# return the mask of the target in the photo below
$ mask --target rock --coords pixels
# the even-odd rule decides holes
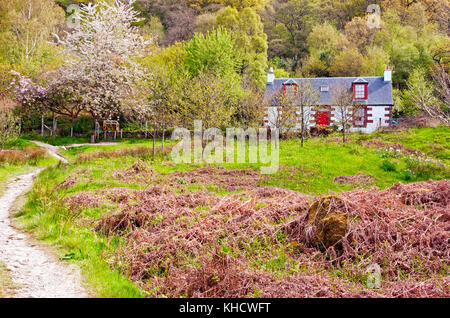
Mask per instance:
[[[347,217],[343,209],[345,206],[345,200],[335,195],[330,195],[321,198],[313,203],[308,210],[306,218],[306,236],[309,242],[313,245],[320,248],[327,248],[334,245],[339,242],[341,238],[345,235],[347,228]]]

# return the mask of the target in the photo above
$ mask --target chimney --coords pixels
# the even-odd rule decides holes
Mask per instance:
[[[273,84],[274,78],[275,80],[275,75],[273,71],[273,67],[270,67],[269,72],[267,74],[267,84]]]
[[[391,71],[388,65],[387,65],[385,70],[384,71],[384,81],[387,82],[391,81],[392,79],[392,69]]]

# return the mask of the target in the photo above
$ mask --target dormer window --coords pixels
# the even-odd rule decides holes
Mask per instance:
[[[361,100],[362,99],[367,99],[367,92],[368,82],[365,80],[361,78],[359,78],[352,83],[353,87],[353,98]]]
[[[289,99],[295,99],[297,96],[298,89],[298,85],[294,80],[290,79],[289,80],[284,83],[283,82],[284,98]]]

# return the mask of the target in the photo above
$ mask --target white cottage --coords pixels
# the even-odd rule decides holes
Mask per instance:
[[[332,96],[334,89],[341,85],[345,85],[353,94],[353,104],[358,105],[351,114],[352,118],[352,126],[349,131],[359,131],[369,133],[374,131],[381,127],[386,127],[392,125],[392,109],[393,105],[392,86],[392,72],[388,66],[384,72],[384,76],[372,77],[341,77],[319,78],[275,78],[272,67],[267,75],[267,82],[265,94],[265,100],[270,106],[266,107],[266,112],[264,120],[266,125],[274,128],[277,116],[282,116],[278,111],[279,107],[274,96],[282,93],[284,97],[297,98],[298,87],[302,85],[302,83],[309,82],[312,88],[318,91],[320,95],[320,102],[316,105],[312,105],[308,108],[309,116],[308,126],[311,127],[315,125],[334,125],[334,120],[337,116],[337,111],[332,104]],[[299,123],[297,128],[301,127]]]

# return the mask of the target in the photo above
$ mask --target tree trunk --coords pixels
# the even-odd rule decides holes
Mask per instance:
[[[53,114],[52,129],[52,135],[56,136],[57,124],[57,119],[55,115],[56,114]]]
[[[41,135],[43,138],[44,134],[44,115],[42,115],[41,118]]]
[[[164,153],[164,148],[165,132],[165,126],[163,126],[162,129],[162,153]]]
[[[97,119],[95,118],[93,118],[93,129],[90,140],[90,143],[95,143],[96,135],[96,127]]]
[[[153,158],[155,155],[155,146],[156,130],[156,123],[154,127],[153,138]]]
[[[73,134],[74,126],[76,123],[76,118],[72,118],[71,123],[72,123],[71,125],[70,136],[73,137]],[[95,126],[95,123],[94,124]]]
[[[343,126],[343,131],[342,129],[343,133],[343,143],[347,142],[346,141],[346,134],[345,123]]]
[[[304,122],[304,107],[302,104],[301,109],[301,147],[305,146],[304,145],[304,129],[305,131]]]

